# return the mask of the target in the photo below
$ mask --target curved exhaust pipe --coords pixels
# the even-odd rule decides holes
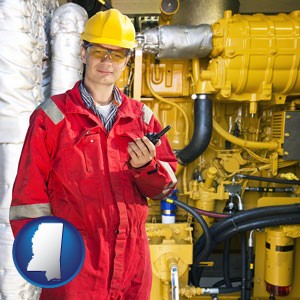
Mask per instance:
[[[189,144],[183,149],[178,151],[176,154],[178,161],[181,165],[186,165],[192,162],[204,152],[208,146],[211,138],[212,132],[212,102],[209,94],[196,94],[191,96],[194,100],[194,129],[193,136]]]

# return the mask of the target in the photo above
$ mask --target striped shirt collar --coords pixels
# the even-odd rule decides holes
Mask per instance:
[[[83,81],[81,81],[79,85],[80,94],[81,94],[83,100],[87,107],[87,108],[91,108],[94,106],[95,106],[94,100],[91,94],[89,93],[84,85]],[[120,106],[122,102],[122,98],[118,89],[115,85],[113,88],[112,94],[113,92],[113,104],[118,107]]]
[[[106,119],[97,109],[93,98],[91,94],[88,92],[83,83],[83,81],[81,81],[79,85],[79,90],[83,100],[87,108],[92,110],[96,116],[98,116],[102,122],[107,132],[109,132],[113,125],[118,109],[122,102],[122,98],[118,89],[115,85],[113,88],[113,99],[109,114],[108,115]]]

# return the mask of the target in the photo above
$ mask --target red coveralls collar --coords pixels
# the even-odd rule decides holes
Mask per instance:
[[[78,113],[87,115],[91,115],[84,103],[82,99],[80,94],[79,87],[80,81],[79,81],[75,84],[74,89],[67,91],[65,110],[66,113]],[[128,117],[133,119],[141,116],[141,112],[139,111],[137,112],[129,108],[127,104],[128,100],[124,93],[123,93],[119,90],[120,94],[122,98],[122,102],[120,106],[118,108],[117,117],[120,118],[124,118]],[[95,116],[95,120],[96,118],[98,124],[98,117]]]

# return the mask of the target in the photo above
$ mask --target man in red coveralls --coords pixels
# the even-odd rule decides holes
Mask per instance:
[[[145,223],[148,211],[146,197],[154,199],[162,199],[174,189],[176,182],[175,174],[176,159],[166,138],[162,137],[158,148],[144,135],[149,132],[159,132],[161,127],[151,110],[141,102],[129,98],[114,85],[129,60],[130,50],[135,47],[135,29],[130,19],[114,9],[96,14],[87,21],[82,37],[82,60],[85,65],[84,79],[76,83],[72,89],[45,101],[33,112],[21,157],[18,171],[14,186],[12,204],[10,214],[11,225],[15,236],[24,224],[33,218],[52,215],[63,218],[72,223],[79,231],[84,239],[86,255],[83,267],[78,275],[70,282],[63,286],[56,288],[43,289],[40,299],[57,300],[107,299],[130,300],[149,300],[152,273],[147,236],[145,230]]]

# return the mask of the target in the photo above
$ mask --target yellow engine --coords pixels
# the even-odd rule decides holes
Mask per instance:
[[[228,10],[223,11],[224,15],[210,24],[193,25],[172,23],[178,10],[178,1],[169,1],[169,7],[163,0],[158,27],[144,29],[138,36],[139,45],[136,50],[134,60],[118,84],[122,87],[129,89],[132,95],[148,105],[154,112],[164,126],[171,125],[172,129],[166,134],[177,156],[179,164],[177,172],[178,182],[177,189],[169,198],[159,202],[149,199],[149,213],[147,227],[152,260],[153,274],[152,300],[183,299],[232,299],[251,300],[279,299],[300,300],[300,214],[299,181],[300,139],[298,133],[300,122],[300,11],[274,15],[241,15]]]

